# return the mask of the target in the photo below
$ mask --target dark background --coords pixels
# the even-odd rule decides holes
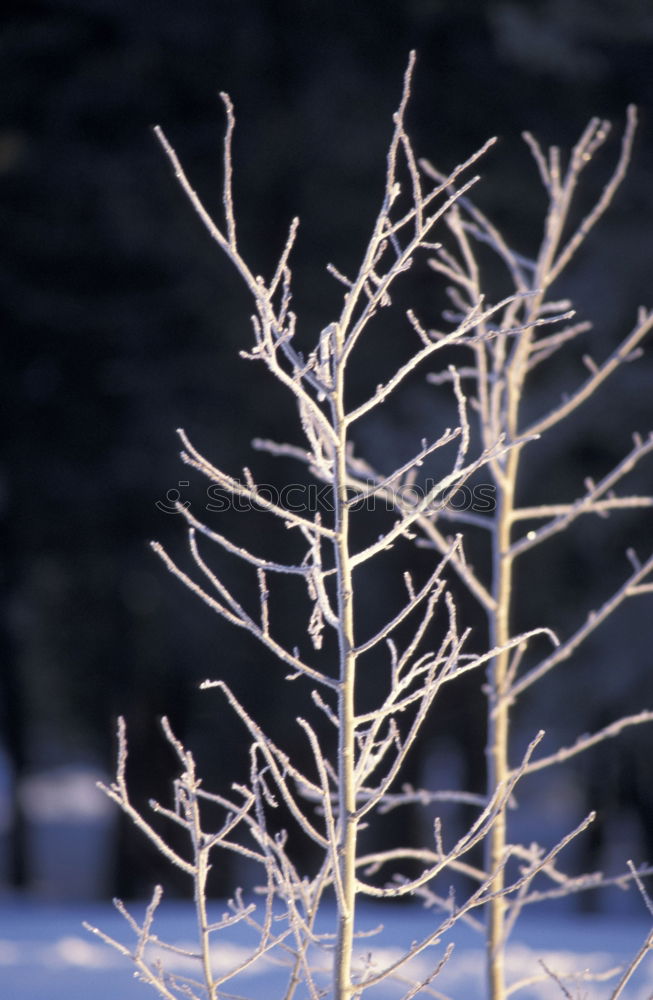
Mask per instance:
[[[236,107],[235,188],[241,243],[256,272],[270,274],[293,214],[302,221],[294,262],[296,307],[307,339],[333,318],[341,292],[323,268],[331,260],[345,271],[357,261],[381,198],[385,150],[410,48],[419,52],[408,125],[418,153],[449,169],[495,133],[502,139],[484,163],[477,200],[524,253],[536,251],[545,203],[520,131],[569,147],[594,113],[614,120],[617,137],[628,102],[639,104],[641,122],[628,180],[562,289],[596,325],[594,355],[600,361],[631,328],[638,304],[651,304],[651,174],[653,167],[653,14],[645,0],[465,0],[370,0],[343,5],[306,0],[56,1],[5,3],[0,40],[0,183],[5,455],[2,466],[2,620],[0,739],[6,755],[5,879],[8,885],[38,889],[25,778],[48,769],[84,767],[110,773],[116,715],[126,714],[131,734],[131,779],[135,798],[164,797],[173,760],[160,737],[157,719],[163,712],[196,748],[210,780],[225,781],[239,765],[244,740],[237,724],[196,688],[205,676],[227,676],[262,722],[300,744],[287,722],[306,691],[278,692],[279,671],[168,576],[145,544],[156,537],[181,554],[185,537],[179,520],[154,506],[176,487],[200,509],[205,486],[178,461],[177,425],[218,465],[236,473],[248,459],[254,434],[299,443],[288,404],[237,351],[250,345],[248,296],[185,202],[150,128],[162,124],[211,211],[220,210],[223,118],[218,91],[229,91]],[[567,739],[652,703],[650,601],[640,597],[590,643],[574,672],[550,681],[518,717],[525,741],[540,724]],[[646,775],[652,736],[640,730],[596,753],[549,787],[548,812],[570,827],[591,804],[599,806],[604,832],[587,839],[586,865],[653,858],[653,793]],[[518,626],[553,624],[564,634],[626,576],[625,545],[651,538],[650,518],[628,515],[581,526],[524,580]],[[651,348],[640,364],[621,371],[536,465],[527,493],[571,500],[586,474],[601,475],[628,450],[630,430],[650,428]],[[422,752],[422,769],[483,788],[483,719],[479,696],[463,685],[447,704]],[[162,864],[122,825],[114,834],[102,891],[142,893],[161,875]],[[361,442],[388,472],[407,435],[420,436],[435,413],[422,385]],[[430,277],[412,285],[420,310],[434,323],[440,304]],[[386,329],[373,358],[393,360],[396,344]],[[281,478],[297,473],[257,458],[260,475]],[[289,635],[302,626],[287,603],[279,611]],[[236,875],[227,867],[215,876],[214,891],[226,891]],[[588,178],[588,198],[601,191],[606,165]],[[553,396],[578,380],[582,368],[574,361]],[[602,162],[615,162],[619,143],[613,137]],[[395,585],[370,581],[372,598]],[[650,489],[650,463],[635,483]]]

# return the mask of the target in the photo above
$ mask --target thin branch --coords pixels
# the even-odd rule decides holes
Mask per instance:
[[[141,814],[131,803],[128,792],[125,773],[128,752],[127,745],[125,719],[121,716],[118,720],[118,747],[116,781],[108,786],[99,781],[98,788],[116,803],[130,819],[135,826],[142,831],[155,846],[163,856],[167,858],[172,864],[191,876],[196,875],[196,867],[184,859],[168,845],[161,835],[157,833]]]
[[[333,689],[338,689],[338,682],[322,673],[303,661],[297,653],[291,653],[282,646],[267,633],[250,617],[243,612],[244,617],[240,618],[235,615],[207,593],[190,577],[180,569],[159,543],[152,542],[151,547],[163,561],[169,571],[211,608],[232,624],[249,632],[276,655],[280,661],[286,664],[299,673],[310,677],[317,682]]]
[[[246,499],[257,506],[274,515],[287,524],[305,529],[310,532],[314,532],[328,538],[334,538],[335,534],[333,530],[315,522],[309,521],[286,508],[280,507],[259,491],[253,483],[246,485],[219,470],[204,458],[191,444],[184,430],[180,428],[177,432],[187,450],[181,454],[182,460],[233,494]]]
[[[627,123],[622,139],[621,151],[617,165],[610,179],[606,185],[600,197],[589,214],[584,218],[578,229],[559,254],[551,269],[549,282],[553,282],[567,265],[580,245],[594,226],[605,212],[624,178],[631,157],[634,135],[637,125],[637,108],[633,105],[629,105],[627,111]],[[590,159],[594,149],[582,153],[583,163]]]
[[[574,651],[620,604],[630,596],[638,584],[647,574],[653,570],[653,554],[640,568],[635,570],[620,588],[597,610],[589,614],[586,621],[570,638],[563,642],[552,654],[514,683],[508,692],[507,697],[512,700],[520,695],[529,687],[560,663],[568,659]]]
[[[202,690],[215,689],[221,690],[250,733],[270,769],[271,774],[284,800],[300,827],[315,843],[324,848],[328,847],[328,840],[318,831],[301,810],[289,788],[286,776],[291,777],[300,788],[304,788],[311,794],[321,795],[322,789],[291,764],[290,760],[259,727],[236,698],[226,683],[222,681],[204,681],[201,686]]]
[[[653,326],[653,312],[647,314],[642,311],[637,324],[633,330],[603,364],[566,400],[543,417],[533,423],[524,434],[530,435],[534,434],[538,435],[549,429],[567,416],[592,395],[598,388],[623,362],[627,361],[632,352],[650,331]]]
[[[614,503],[617,498],[610,498],[606,501],[601,501],[601,497],[615,486],[617,482],[630,472],[643,457],[653,451],[653,431],[646,440],[642,440],[637,436],[631,452],[612,470],[597,483],[588,481],[586,494],[576,501],[566,506],[566,510],[547,524],[534,531],[530,531],[510,547],[510,554],[513,558],[519,555],[569,527],[577,517],[586,514],[604,512],[619,505]],[[653,505],[653,497],[632,497],[626,499],[631,502],[620,506],[637,507],[648,507]],[[518,511],[516,516],[523,517],[522,511]],[[597,506],[602,502],[602,507]]]
[[[419,591],[411,595],[409,600],[399,612],[374,635],[356,647],[356,654],[364,653],[391,634],[405,618],[414,612],[423,600],[432,594],[447,564],[460,545],[460,539],[458,536],[450,546],[450,551],[444,557]],[[442,582],[435,599],[436,601],[444,586]]]
[[[578,510],[578,514],[591,513],[602,515],[614,510],[647,508],[653,506],[653,497],[640,496],[630,496],[626,497],[614,497],[604,500],[594,501],[589,510]],[[575,503],[554,504],[517,508],[511,513],[513,522],[525,520],[565,516],[573,512],[579,501]]]
[[[525,773],[530,774],[563,762],[576,755],[606,740],[617,736],[626,728],[644,723],[653,722],[653,711],[643,710],[637,714],[623,717],[593,734],[579,737],[572,746],[563,748],[548,756],[531,762],[526,769]]]
[[[640,948],[624,972],[621,979],[614,992],[610,995],[610,1000],[619,1000],[628,984],[643,961],[653,949],[653,929],[647,935]]]

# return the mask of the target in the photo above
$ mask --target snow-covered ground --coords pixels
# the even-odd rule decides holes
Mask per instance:
[[[0,901],[0,1000],[145,1000],[156,995],[152,988],[136,980],[130,963],[81,927],[84,919],[131,946],[133,940],[122,918],[110,906],[88,903],[57,905],[19,899]],[[649,928],[646,922],[625,918],[576,918],[566,915],[544,918],[526,916],[508,954],[509,981],[543,974],[538,959],[559,976],[588,969],[597,974],[629,961],[643,943]],[[480,941],[474,932],[464,927],[458,931],[456,951],[431,987],[453,1000],[483,1000],[483,954]],[[360,955],[373,950],[380,967],[406,946],[429,931],[431,917],[421,909],[403,908],[364,911],[365,921],[371,929],[383,919],[384,929],[378,938],[361,942]],[[256,1000],[279,1000],[284,976],[269,960],[262,960],[226,990]],[[163,902],[155,925],[160,937],[189,947],[194,939],[193,911],[189,905]],[[215,950],[215,968],[226,970],[240,961],[248,944],[241,930],[233,928],[220,938]],[[622,996],[623,1000],[653,1000],[653,953],[649,953],[635,978]],[[602,982],[565,980],[570,997],[588,1000],[610,997],[619,975]],[[545,983],[523,989],[514,995],[525,1000],[558,1000],[565,995],[551,979]],[[442,954],[441,948],[432,948],[413,962],[406,980],[426,976]],[[365,993],[373,1000],[400,998],[408,987],[397,983]],[[177,958],[177,971],[192,974],[188,959]],[[130,908],[141,918],[143,905]],[[224,909],[215,903],[216,919]],[[304,991],[299,990],[296,1000],[304,1000]]]

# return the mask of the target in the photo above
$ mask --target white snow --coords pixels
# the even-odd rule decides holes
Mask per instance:
[[[19,792],[26,815],[30,821],[52,822],[63,821],[69,823],[76,819],[86,820],[113,817],[115,807],[107,797],[97,786],[98,780],[107,780],[105,775],[91,768],[72,765],[55,768],[30,775],[21,782]]]
[[[131,947],[134,938],[124,921],[110,905],[89,903],[59,905],[9,897],[0,903],[0,1000],[145,1000],[158,996],[152,987],[136,980],[132,964],[81,926],[84,919]],[[526,915],[508,953],[509,981],[543,974],[538,958],[557,976],[588,969],[597,974],[628,962],[640,947],[650,929],[645,920],[602,917],[576,917],[549,912],[548,917]],[[361,964],[372,950],[376,969],[380,968],[406,946],[429,931],[434,917],[413,907],[383,908],[368,907],[361,913],[368,928],[384,923],[380,937],[362,940],[358,952]],[[432,987],[453,1000],[483,1000],[483,945],[472,929],[458,928],[454,953]],[[225,990],[255,1000],[281,1000],[285,972],[270,958],[261,959]],[[154,927],[160,938],[189,949],[194,945],[194,918],[192,906],[164,900]],[[404,982],[371,989],[365,996],[373,1000],[399,999],[414,979],[427,974],[442,955],[441,945],[423,952],[404,973]],[[213,964],[217,971],[226,971],[242,961],[252,940],[237,926],[216,939]],[[564,980],[573,1000],[607,1000],[619,977],[602,982]],[[648,955],[621,1000],[650,1000],[653,996],[653,953]],[[560,1000],[564,993],[551,979],[513,994],[523,1000]],[[161,953],[170,968],[192,975],[197,967],[193,959]],[[135,903],[129,908],[139,920],[145,907]],[[214,903],[215,918],[220,917],[225,905]],[[305,1000],[305,991],[299,990],[295,1000]],[[325,913],[325,927],[333,914]],[[325,964],[325,986],[329,979]]]

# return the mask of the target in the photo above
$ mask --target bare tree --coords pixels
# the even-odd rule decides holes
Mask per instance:
[[[309,708],[325,716],[334,738],[321,738],[315,723],[300,717],[313,765],[302,769],[265,733],[223,679],[207,680],[239,717],[250,741],[250,776],[224,796],[203,790],[192,754],[163,723],[180,765],[172,808],[152,802],[153,811],[188,834],[189,857],[175,851],[155,823],[131,803],[126,776],[127,736],[120,722],[117,780],[105,790],[168,859],[193,880],[199,939],[196,977],[173,974],[151,951],[159,888],[141,925],[119,904],[137,939],[134,949],[94,931],[135,962],[140,976],[167,998],[185,996],[218,1000],[243,970],[272,952],[288,965],[286,1000],[296,995],[350,1000],[386,980],[396,980],[404,1000],[426,991],[452,953],[446,936],[456,922],[485,906],[489,993],[493,1000],[507,997],[503,957],[511,928],[526,903],[606,883],[601,875],[569,878],[556,867],[559,853],[594,819],[591,814],[552,847],[520,846],[509,841],[506,817],[515,786],[524,776],[561,762],[630,726],[653,719],[649,710],[630,716],[545,757],[536,757],[541,731],[514,757],[509,723],[514,700],[569,656],[625,599],[652,591],[653,557],[631,555],[632,571],[617,592],[562,642],[546,627],[514,635],[511,628],[517,558],[585,515],[653,505],[650,497],[614,495],[614,487],[653,447],[653,437],[639,438],[623,461],[575,501],[537,507],[518,505],[518,478],[528,446],[574,412],[635,350],[653,324],[653,315],[642,312],[633,331],[602,365],[587,358],[590,373],[585,383],[543,417],[525,425],[521,407],[531,371],[588,328],[574,321],[570,303],[547,299],[549,289],[606,208],[625,172],[636,119],[631,109],[617,169],[595,207],[570,237],[563,238],[578,177],[607,134],[607,123],[592,121],[575,147],[563,173],[558,149],[545,155],[533,138],[527,137],[550,201],[542,247],[533,262],[516,253],[468,196],[477,179],[467,173],[494,140],[446,175],[417,159],[404,125],[414,60],[411,54],[387,159],[383,201],[357,273],[349,277],[330,264],[328,270],[345,288],[341,311],[305,355],[296,348],[290,259],[299,221],[295,219],[270,281],[255,274],[239,251],[232,193],[233,108],[227,94],[222,224],[209,216],[162,131],[156,130],[177,178],[207,230],[238,271],[254,301],[253,344],[242,356],[263,366],[295,401],[303,446],[257,440],[257,448],[299,459],[330,490],[330,510],[292,508],[263,491],[248,467],[237,476],[221,470],[200,454],[182,430],[183,460],[231,498],[252,504],[301,549],[301,557],[287,562],[244,548],[177,505],[187,524],[192,566],[187,572],[157,542],[152,545],[170,571],[227,622],[248,632],[289,671],[285,679],[310,684]],[[411,750],[442,688],[470,671],[486,676],[488,697],[487,795],[397,788]],[[398,468],[378,471],[354,453],[355,425],[383,405],[418,367],[456,348],[472,361],[446,365],[431,381],[449,386],[457,415],[456,427],[440,429]],[[418,341],[414,354],[363,399],[351,404],[347,368],[383,308],[390,306],[395,282],[422,256],[451,284],[447,330],[427,329],[412,310],[407,313],[406,331]],[[441,910],[428,933],[384,968],[373,968],[355,957],[357,903],[364,897],[386,900],[417,894]],[[431,845],[362,853],[359,833],[392,808],[447,799],[474,802],[479,812],[467,831],[447,848],[437,820]],[[361,611],[359,573],[398,544],[410,559],[409,541],[428,545],[438,552],[431,574],[420,584],[405,572],[405,602],[372,629]],[[223,918],[211,924],[207,913],[206,882],[212,854],[223,848],[261,866],[263,905],[237,894]],[[307,604],[307,632],[293,648],[282,642],[269,598],[273,581],[281,575],[293,579]],[[240,921],[256,934],[250,954],[236,967],[218,976],[212,960],[213,941],[222,929]],[[443,499],[481,473],[492,478],[498,502],[492,515],[452,510]],[[483,649],[470,649],[470,629],[462,626],[450,582],[455,577],[468,589],[488,617],[489,641]],[[234,592],[203,554],[206,542],[248,567],[257,584],[256,602]],[[496,303],[483,287],[478,248],[490,248],[505,268],[513,287]],[[351,523],[381,499],[393,511],[381,535],[362,547]],[[492,578],[483,581],[466,557],[468,533],[483,531],[492,553]],[[406,990],[399,986],[408,961],[438,945],[431,974]],[[291,846],[296,835],[317,844],[321,860],[313,873],[297,870]],[[446,472],[419,494],[414,488],[425,461],[448,454]],[[473,887],[464,899],[455,899],[438,887],[455,872],[469,877]],[[328,893],[335,899],[336,922],[330,933],[318,932],[316,920]],[[527,669],[523,668],[533,637],[546,636],[554,649]],[[362,706],[359,682],[374,669],[376,703]],[[331,989],[325,986],[319,950],[333,956]],[[478,845],[486,845],[484,869],[469,860]],[[453,238],[453,248],[433,241],[436,226]],[[280,833],[272,817],[281,805],[289,828]],[[641,884],[642,868],[618,876]],[[549,889],[533,888],[537,876],[549,878]]]
[[[653,314],[641,309],[632,330],[605,361],[598,363],[587,353],[583,359],[589,373],[586,380],[534,421],[522,417],[531,372],[543,362],[550,362],[572,340],[590,329],[590,323],[573,321],[554,333],[538,336],[538,325],[553,313],[571,308],[569,301],[551,301],[550,290],[609,205],[626,172],[636,125],[636,110],[631,105],[616,167],[597,202],[576,228],[569,231],[573,199],[582,173],[611,132],[609,123],[593,118],[572,150],[565,168],[557,146],[544,152],[534,136],[524,133],[549,200],[542,241],[534,259],[526,259],[511,248],[492,224],[466,197],[452,206],[447,219],[458,253],[439,250],[429,263],[452,283],[450,292],[454,308],[465,310],[483,301],[482,273],[478,258],[478,246],[491,248],[507,272],[516,292],[498,320],[499,337],[480,337],[471,350],[472,364],[463,369],[480,437],[486,448],[501,439],[514,446],[488,463],[497,498],[495,515],[472,525],[485,531],[491,548],[492,576],[485,587],[473,589],[487,614],[492,645],[504,647],[488,670],[488,791],[510,776],[510,715],[518,698],[553,669],[568,660],[581,644],[628,598],[653,592],[653,552],[641,559],[630,550],[630,571],[620,587],[549,654],[523,669],[527,645],[522,643],[515,653],[506,647],[519,582],[519,557],[571,527],[579,517],[653,506],[651,496],[615,496],[615,488],[653,448],[653,431],[646,438],[634,433],[630,452],[598,482],[586,478],[584,494],[568,502],[525,507],[518,502],[520,477],[528,473],[528,449],[532,442],[554,430],[599,389],[619,367],[637,356],[637,349],[653,325]],[[503,894],[506,853],[510,851],[505,811],[491,830],[486,843],[486,872],[497,872],[489,912],[487,936],[489,993],[494,1000],[505,996],[503,959],[507,935],[529,894],[521,892],[511,899]],[[557,764],[621,732],[626,727],[652,720],[651,712],[645,711],[615,721],[596,734],[581,736],[574,745],[530,762],[525,772],[532,773]],[[440,552],[447,543],[433,522],[432,544]],[[425,161],[421,166],[430,179],[443,182],[446,178]],[[565,889],[576,892],[584,882],[565,883]],[[451,376],[446,373],[430,378],[437,383]],[[515,325],[521,326],[517,337],[510,334]],[[537,859],[536,849],[523,857]],[[478,332],[487,333],[485,319]]]

